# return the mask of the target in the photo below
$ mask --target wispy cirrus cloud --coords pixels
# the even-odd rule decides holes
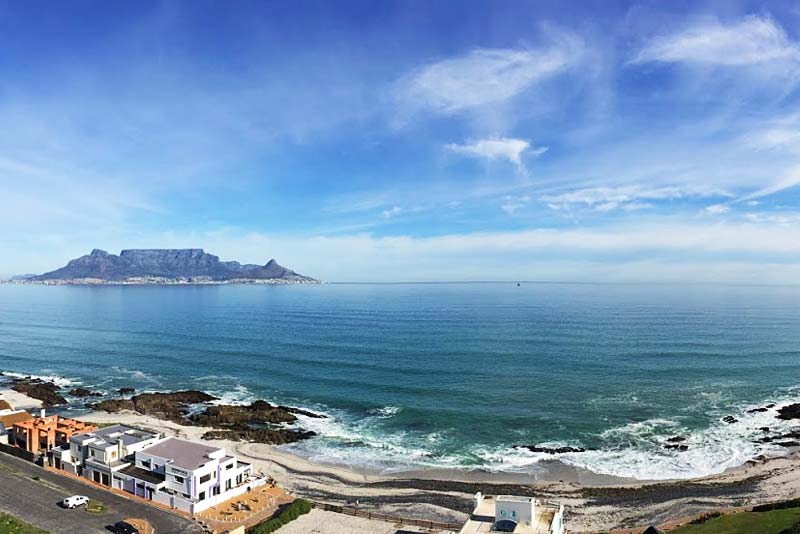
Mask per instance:
[[[615,187],[597,187],[577,189],[566,193],[544,195],[540,198],[552,209],[559,210],[582,207],[604,212],[620,209],[628,211],[633,211],[646,208],[650,206],[646,201],[657,201],[694,198],[721,197],[730,197],[730,193],[723,190],[704,187],[690,186],[682,186],[648,187],[636,185]]]
[[[561,33],[557,35],[549,45],[538,48],[477,48],[462,56],[440,60],[423,66],[401,79],[397,95],[398,99],[413,108],[421,108],[438,114],[453,114],[469,109],[506,100],[564,71],[577,61],[583,51],[583,42],[575,36]]]
[[[519,209],[523,208],[529,204],[532,199],[530,195],[524,195],[515,197],[510,195],[505,197],[501,209],[506,213],[513,216]]]
[[[790,39],[785,30],[769,17],[749,16],[737,22],[726,24],[714,19],[691,25],[677,32],[659,36],[651,40],[633,59],[633,63],[654,62],[675,63],[680,62],[706,64],[732,67],[756,65],[777,62],[800,63],[800,44]]]
[[[800,166],[796,166],[788,171],[783,177],[767,186],[745,195],[737,199],[737,202],[749,201],[772,195],[787,189],[800,186]]]
[[[549,148],[544,146],[538,147],[532,147],[529,141],[521,139],[502,137],[489,137],[491,138],[482,139],[461,144],[450,143],[445,146],[446,149],[454,153],[476,158],[480,158],[488,160],[506,160],[518,166],[522,165],[522,155],[524,153],[532,157],[538,157],[545,153]]]

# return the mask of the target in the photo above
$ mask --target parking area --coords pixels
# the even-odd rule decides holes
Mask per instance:
[[[31,463],[0,453],[0,509],[54,534],[97,533],[109,534],[106,526],[128,517],[144,518],[154,526],[156,534],[201,534],[203,529],[196,524],[178,516],[80,482],[43,469]],[[65,510],[58,503],[69,495],[83,495],[106,504],[109,510],[97,515],[89,513],[84,509]]]

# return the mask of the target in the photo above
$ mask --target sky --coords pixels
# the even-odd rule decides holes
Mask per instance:
[[[681,1],[619,2],[475,1],[164,1],[0,1],[0,275],[47,272],[97,247],[115,253],[124,248],[202,248],[225,259],[264,264],[271,258],[299,272],[329,281],[417,281],[506,280],[647,282],[798,283],[800,279],[800,10],[795,2]]]

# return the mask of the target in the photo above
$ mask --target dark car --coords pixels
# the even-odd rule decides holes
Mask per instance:
[[[119,521],[113,525],[112,529],[114,533],[119,534],[138,534],[141,532],[137,528],[130,524],[124,521]]]

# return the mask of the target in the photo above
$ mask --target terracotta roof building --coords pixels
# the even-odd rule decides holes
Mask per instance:
[[[17,423],[12,426],[12,444],[34,454],[46,452],[53,448],[67,445],[73,434],[95,431],[98,427],[89,423],[56,415],[44,417],[39,417]]]

